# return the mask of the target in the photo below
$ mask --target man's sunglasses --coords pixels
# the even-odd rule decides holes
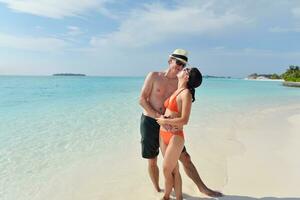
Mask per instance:
[[[176,64],[176,65],[185,67],[186,64],[176,59],[175,58]]]

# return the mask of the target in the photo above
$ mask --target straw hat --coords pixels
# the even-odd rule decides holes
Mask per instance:
[[[173,58],[174,58],[184,63],[185,65],[188,61],[188,59],[187,55],[188,57],[188,52],[186,50],[180,49],[175,49],[173,53],[168,57]]]

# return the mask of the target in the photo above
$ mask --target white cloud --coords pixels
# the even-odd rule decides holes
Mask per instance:
[[[300,52],[298,51],[285,51],[287,52],[278,51],[271,49],[266,49],[250,48],[230,49],[223,47],[225,48],[220,48],[216,47],[209,50],[206,49],[199,52],[202,52],[198,54],[205,55],[203,54],[209,55],[213,55],[218,56],[216,55],[229,56],[240,56],[259,57],[263,57],[268,58],[272,57],[273,58],[277,57],[286,58],[295,58],[300,56]]]
[[[213,10],[209,9],[209,5],[205,4],[200,7],[186,6],[174,7],[168,9],[158,4],[145,5],[142,9],[136,9],[131,11],[128,18],[121,22],[119,30],[108,34],[91,38],[90,44],[93,46],[115,45],[139,47],[139,46],[143,46],[169,39],[179,38],[183,39],[193,35],[210,34],[215,34],[236,25],[248,23],[250,21],[230,11],[227,11],[223,13],[216,14]]]
[[[292,13],[295,17],[299,17],[300,19],[300,7],[296,8],[294,8],[292,9]]]
[[[5,47],[13,48],[17,49],[21,49],[37,51],[52,51],[61,50],[65,49],[68,45],[65,41],[60,39],[48,37],[32,37],[16,36],[3,33],[0,33],[0,46]]]
[[[7,4],[8,7],[16,11],[41,16],[52,18],[62,18],[68,16],[79,16],[88,11],[94,9],[100,9],[108,0],[86,0],[82,1],[76,0],[0,0],[0,2]]]

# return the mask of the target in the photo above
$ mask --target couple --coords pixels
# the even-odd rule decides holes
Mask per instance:
[[[165,187],[163,199],[168,199],[173,187],[175,191],[176,199],[182,199],[182,183],[179,169],[178,160],[180,160],[186,173],[193,181],[201,192],[209,196],[214,197],[222,196],[222,193],[209,189],[202,181],[184,146],[184,140],[183,125],[187,124],[191,109],[191,105],[195,98],[195,89],[202,83],[202,76],[197,68],[185,68],[188,61],[187,51],[180,49],[176,49],[169,57],[168,63],[169,67],[165,72],[153,72],[149,73],[145,80],[141,93],[139,102],[143,109],[143,113],[141,117],[140,132],[141,130],[142,157],[148,159],[148,171],[152,182],[156,190],[160,193],[159,180],[159,169],[157,165],[157,157],[159,153],[159,145],[164,156],[163,165],[163,172],[165,179]]]

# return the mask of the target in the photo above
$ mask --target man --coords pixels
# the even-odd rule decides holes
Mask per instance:
[[[182,49],[176,49],[169,57],[168,63],[169,65],[168,69],[164,72],[151,72],[147,75],[141,93],[139,103],[143,109],[143,113],[141,117],[140,131],[141,131],[142,154],[143,158],[148,159],[148,169],[149,175],[154,186],[159,193],[161,190],[159,186],[159,169],[157,165],[157,157],[159,153],[159,130],[160,128],[155,119],[161,116],[165,112],[164,102],[177,88],[177,73],[181,71],[184,68],[188,61],[188,52]],[[202,181],[190,157],[185,148],[184,148],[180,156],[180,160],[184,167],[186,173],[194,182],[202,193],[212,197],[217,197],[222,196],[222,193],[209,189]]]

